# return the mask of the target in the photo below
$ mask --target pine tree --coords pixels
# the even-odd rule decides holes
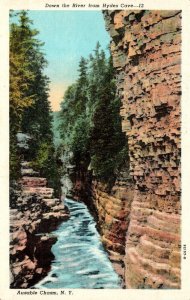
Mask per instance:
[[[96,106],[92,117],[91,140],[90,146],[91,160],[91,165],[93,169],[96,176],[100,179],[108,181],[113,180],[116,174],[116,169],[118,169],[119,159],[118,155],[125,145],[125,136],[122,132],[121,127],[121,120],[119,112],[120,106],[120,102],[116,95],[116,87],[114,77],[114,72],[111,58],[106,61],[106,65],[104,62],[104,70],[101,69],[102,65],[101,61],[105,61],[105,56],[102,52],[99,56],[98,62],[102,76],[102,82],[99,82],[98,89],[98,98],[96,102]]]
[[[68,88],[65,94],[60,115],[61,123],[60,128],[62,135],[64,147],[63,151],[73,152],[73,161],[78,169],[82,168],[87,170],[89,164],[95,175],[99,180],[106,182],[113,182],[117,172],[120,170],[122,164],[127,156],[127,150],[125,136],[122,132],[121,127],[121,118],[119,114],[120,106],[120,102],[116,95],[116,88],[114,76],[114,72],[111,58],[107,59],[105,53],[101,48],[99,43],[97,43],[94,53],[90,55],[88,61],[82,57],[79,66],[79,77],[75,84]]]
[[[10,98],[10,142],[10,175],[12,179],[16,179],[18,175],[19,168],[19,154],[17,146],[17,141],[16,134],[21,130],[21,126],[23,114],[24,109],[31,106],[34,102],[35,95],[30,92],[30,88],[32,83],[34,79],[34,75],[32,71],[32,61],[30,58],[31,49],[32,47],[31,42],[31,38],[36,35],[36,31],[31,31],[26,24],[30,22],[27,17],[26,12],[22,12],[20,15],[20,24],[16,24],[12,23],[10,27]]]
[[[19,161],[20,159],[18,154],[16,136],[19,131],[29,134],[32,137],[27,157],[24,158],[32,161],[33,166],[40,171],[43,176],[47,177],[48,181],[58,191],[58,176],[56,169],[54,154],[52,127],[52,119],[50,105],[48,98],[49,87],[49,79],[44,74],[44,70],[47,65],[47,63],[42,50],[43,43],[36,38],[39,32],[35,29],[32,28],[32,21],[30,20],[26,11],[22,11],[18,13],[19,19],[17,24],[12,23],[10,27],[10,141],[10,161],[11,177],[13,173],[16,179],[19,166]]]

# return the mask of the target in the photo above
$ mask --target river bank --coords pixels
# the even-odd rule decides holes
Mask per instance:
[[[14,202],[11,203],[10,216],[10,287],[13,288],[28,288],[37,282],[47,274],[50,269],[51,261],[53,260],[54,256],[51,251],[52,246],[58,238],[50,233],[53,230],[64,220],[69,219],[69,212],[59,199],[53,197],[54,190],[48,187],[46,178],[37,177],[37,173],[33,171],[28,162],[23,162],[21,171],[23,175],[20,184],[20,188],[15,196]]]

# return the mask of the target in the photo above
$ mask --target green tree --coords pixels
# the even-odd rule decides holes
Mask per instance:
[[[54,153],[52,127],[52,118],[49,100],[48,101],[49,85],[49,80],[45,74],[44,76],[44,69],[48,65],[42,50],[43,43],[37,39],[38,31],[32,28],[32,21],[30,20],[26,11],[22,11],[18,13],[18,22],[10,24],[10,141],[10,162],[11,178],[18,178],[19,162],[20,160],[17,145],[16,136],[19,131],[29,134],[31,137],[31,141],[27,157],[25,154],[25,159],[32,161],[33,166],[40,170],[42,176],[46,176],[49,182],[58,190],[58,185]]]
[[[118,97],[116,97],[116,87],[114,77],[114,72],[111,58],[105,62],[105,58],[104,53],[99,53],[97,52],[96,56],[97,64],[100,69],[101,80],[97,84],[97,90],[96,88],[97,97],[95,109],[92,118],[92,122],[90,140],[91,165],[97,178],[107,182],[113,181],[119,168],[121,157],[121,152],[125,147],[126,143],[125,136],[121,129],[121,118],[119,113],[120,107],[120,101]],[[104,63],[104,67],[102,70],[102,60]]]
[[[121,128],[121,120],[119,112],[120,108],[120,101],[116,95],[116,88],[114,76],[114,72],[111,58],[106,58],[105,52],[101,48],[99,43],[97,43],[94,53],[90,55],[88,60],[81,58],[79,66],[79,77],[75,84],[69,87],[64,96],[64,100],[62,103],[60,115],[60,130],[63,141],[63,151],[73,152],[73,161],[76,166],[76,171],[82,169],[87,171],[89,164],[95,176],[100,180],[108,183],[113,182],[123,163],[127,156],[127,142]]]
[[[16,136],[17,132],[21,130],[21,126],[23,114],[24,109],[31,106],[34,102],[35,95],[30,92],[31,85],[34,79],[34,74],[32,70],[31,49],[33,49],[33,43],[32,45],[33,38],[37,33],[37,32],[28,28],[27,24],[30,22],[25,11],[20,14],[20,24],[11,23],[10,28],[10,98],[10,141],[11,139],[10,148],[10,174],[11,178],[15,179],[18,177],[19,165],[19,154],[17,146],[17,141]]]

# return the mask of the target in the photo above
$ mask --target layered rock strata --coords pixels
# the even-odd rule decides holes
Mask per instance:
[[[98,228],[101,234],[102,241],[108,253],[110,259],[113,264],[114,268],[119,275],[124,279],[125,275],[125,266],[124,261],[125,255],[125,251],[126,233],[129,225],[130,219],[131,202],[133,198],[132,180],[129,176],[128,172],[122,172],[120,177],[118,177],[110,192],[106,185],[101,183],[94,179],[92,183],[92,188],[91,195],[92,199],[97,211],[97,216]],[[125,284],[123,279],[122,285],[124,288]]]
[[[125,259],[125,281],[127,288],[180,288],[180,216],[181,212],[180,197],[180,101],[181,87],[180,83],[181,45],[181,11],[131,11],[104,11],[106,26],[112,38],[111,47],[114,65],[117,73],[118,91],[122,101],[121,113],[122,119],[122,129],[128,137],[130,164],[130,175],[134,181],[133,193],[128,224],[125,228],[126,234]],[[109,226],[110,220],[104,219],[105,211],[114,211],[116,201],[114,197],[106,200],[101,200],[103,209],[99,208],[101,218]],[[130,187],[124,187],[124,192],[130,190]],[[107,198],[102,193],[102,199]],[[114,240],[117,244],[118,239]]]
[[[47,187],[47,182],[46,178],[37,177],[39,174],[30,167],[30,163],[23,162],[21,171],[23,176],[20,183],[21,187],[20,191],[17,194],[10,210],[10,267],[11,271],[10,280],[10,288],[27,288],[31,286],[46,275],[50,268],[50,263],[54,257],[51,251],[51,247],[57,240],[56,236],[49,233],[56,228],[58,224],[69,217],[69,213],[60,200],[53,197],[54,192],[53,189]]]

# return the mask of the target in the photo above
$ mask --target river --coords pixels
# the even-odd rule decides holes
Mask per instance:
[[[58,238],[57,242],[53,245],[52,250],[55,257],[54,261],[52,263],[51,270],[45,278],[35,285],[35,288],[39,288],[43,289],[48,288],[89,288],[87,289],[121,288],[121,281],[108,258],[107,254],[104,249],[101,242],[99,233],[97,231],[95,222],[88,209],[84,203],[78,202],[66,198],[65,203],[69,208],[71,216],[69,220],[63,223],[53,232]]]

